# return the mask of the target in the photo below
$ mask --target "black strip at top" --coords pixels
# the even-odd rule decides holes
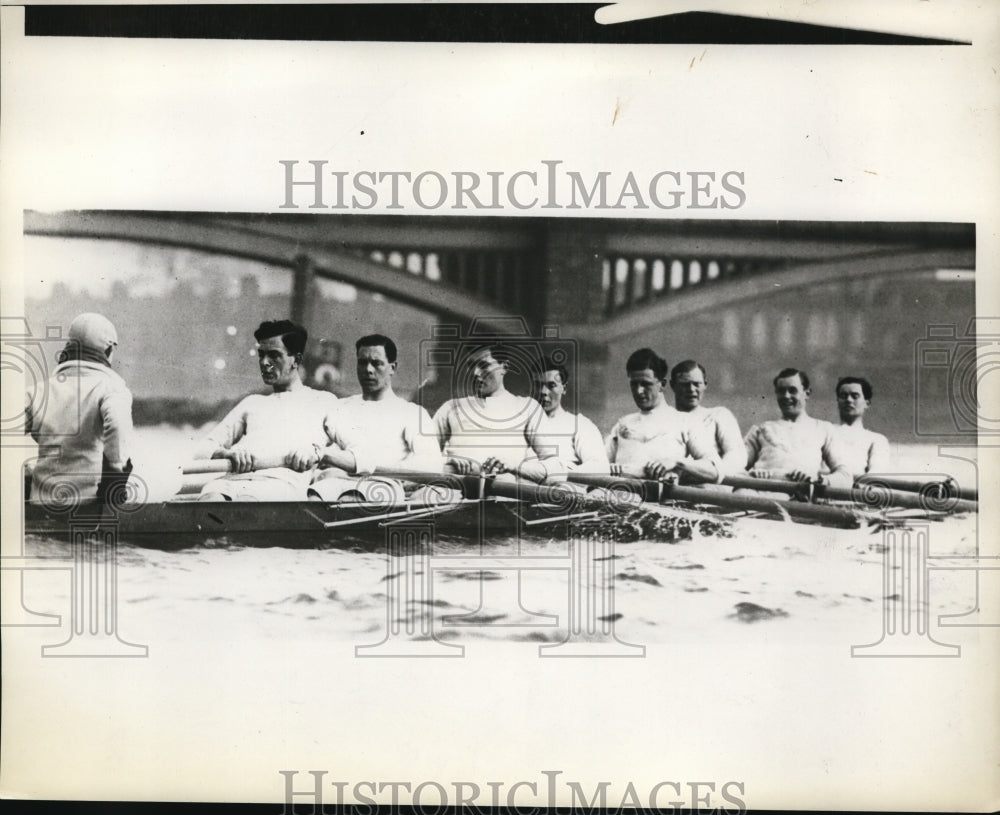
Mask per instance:
[[[26,5],[24,30],[27,36],[334,41],[656,44],[676,43],[723,44],[922,45],[963,44],[952,41],[710,13],[685,13],[613,25],[600,25],[593,18],[596,10],[606,4],[511,3],[507,4],[374,3],[359,5],[251,5]]]

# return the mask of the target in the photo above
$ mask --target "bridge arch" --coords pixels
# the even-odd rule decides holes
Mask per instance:
[[[295,277],[290,311],[302,320],[308,308],[308,284],[311,276],[346,283],[437,315],[441,319],[465,322],[486,318],[512,319],[523,315],[532,300],[532,292],[520,283],[531,279],[525,259],[531,243],[522,239],[512,241],[505,234],[482,242],[483,234],[451,236],[439,229],[435,234],[417,234],[412,226],[402,230],[368,227],[359,231],[345,230],[343,222],[307,220],[299,216],[300,224],[247,215],[97,212],[79,211],[51,213],[25,212],[24,232],[28,235],[116,240],[195,250],[260,262],[288,269]],[[481,250],[470,251],[469,242],[480,240]],[[504,285],[508,277],[519,285]],[[323,227],[336,227],[323,234]]]
[[[775,361],[802,362],[818,370],[877,366],[876,376],[896,383],[896,407],[909,409],[914,395],[902,387],[913,378],[912,348],[930,322],[967,322],[974,313],[975,226],[970,224],[605,219],[138,212],[28,212],[24,216],[24,234],[117,240],[181,248],[258,261],[289,270],[293,283],[289,311],[307,326],[315,279],[337,280],[435,315],[443,321],[466,324],[487,317],[500,326],[522,317],[539,336],[552,327],[583,360],[577,380],[578,407],[601,423],[629,408],[627,392],[617,392],[618,372],[628,351],[641,344],[663,350],[671,362],[698,355],[720,373],[731,369],[733,376],[713,378],[712,386],[720,401],[743,399],[761,405],[759,386]],[[847,338],[853,329],[841,318],[855,307],[859,296],[869,345],[831,346],[825,337]],[[936,273],[958,269],[964,277],[942,298]],[[783,310],[795,314],[793,328],[760,328]]]

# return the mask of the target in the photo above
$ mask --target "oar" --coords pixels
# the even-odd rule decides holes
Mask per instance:
[[[941,497],[930,494],[916,494],[892,488],[873,479],[853,488],[840,488],[832,486],[813,485],[813,497],[836,501],[849,501],[870,509],[893,507],[933,511],[978,512],[977,502],[955,498]],[[780,492],[792,495],[808,495],[809,486],[808,482],[774,479],[755,478],[750,476],[729,476],[722,479],[724,485],[742,489]]]
[[[613,488],[617,486],[648,492],[652,485],[658,486],[661,491],[661,500],[679,500],[696,504],[706,504],[725,508],[761,512],[769,514],[786,514],[791,518],[817,522],[828,525],[853,527],[858,525],[864,513],[844,508],[767,498],[762,496],[752,496],[653,481],[631,477],[619,477],[578,473],[571,473],[568,478],[576,483]]]
[[[855,485],[872,484],[902,491],[919,493],[925,495],[935,495],[935,491],[942,497],[954,497],[972,501],[978,501],[978,489],[961,487],[953,477],[947,476],[943,478],[929,478],[925,480],[913,479],[901,476],[866,474],[855,478]]]
[[[221,474],[230,472],[232,468],[230,460],[226,459],[208,459],[204,460],[197,460],[189,462],[183,465],[182,470],[182,474],[187,475]]]
[[[543,485],[527,482],[475,476],[452,476],[399,469],[376,469],[376,474],[408,480],[423,482],[455,478],[463,479],[467,488],[478,481],[483,490],[483,497],[491,495],[543,503],[564,503],[568,506],[601,509],[633,506],[639,508],[643,501],[656,502],[663,499],[773,514],[786,513],[788,517],[839,526],[858,526],[860,514],[850,509],[735,494],[669,484],[630,476],[618,477],[573,473],[568,476],[571,482],[610,489],[610,494],[599,495],[581,494],[570,486],[556,483]]]
[[[466,496],[472,498],[499,497],[528,501],[534,503],[558,504],[573,508],[601,509],[616,508],[640,508],[645,494],[641,486],[637,489],[625,489],[618,493],[608,496],[589,495],[565,483],[539,484],[523,480],[510,480],[492,476],[447,474],[410,470],[403,468],[388,468],[376,467],[374,475],[427,484],[432,483],[461,489]]]
[[[232,462],[227,458],[216,458],[214,459],[197,459],[185,463],[182,468],[182,474],[187,475],[220,474],[232,472]],[[255,459],[255,465],[254,470],[261,470],[286,466],[283,457]]]

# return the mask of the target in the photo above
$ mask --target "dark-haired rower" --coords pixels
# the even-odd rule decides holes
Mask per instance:
[[[746,449],[738,423],[732,412],[722,406],[706,407],[701,403],[707,387],[707,376],[704,366],[693,360],[685,360],[674,366],[670,373],[670,386],[674,394],[674,402],[677,410],[687,414],[694,420],[703,424],[709,436],[713,439],[720,461],[719,466],[723,476],[742,474],[746,467]]]
[[[341,470],[352,475],[369,475],[378,467],[392,468],[396,467],[426,471],[441,472],[443,462],[430,416],[424,408],[401,398],[393,390],[392,381],[397,369],[397,349],[393,339],[374,333],[356,341],[357,374],[362,393],[339,400],[324,421],[328,445],[317,452],[319,466],[334,473]]]
[[[302,471],[315,456],[317,447],[325,443],[323,428],[324,418],[336,402],[336,395],[311,388],[302,383],[301,364],[308,335],[305,329],[287,320],[263,322],[254,333],[261,378],[273,393],[248,395],[228,413],[219,424],[202,439],[194,454],[194,458],[225,458],[232,462],[233,474],[210,482],[202,489],[202,498],[208,500],[296,500],[304,498],[310,475]]]
[[[862,377],[847,376],[840,379],[835,387],[840,423],[834,427],[835,435],[838,440],[849,471],[855,477],[868,473],[889,473],[889,442],[884,435],[869,430],[864,427],[863,415],[871,404],[873,389],[869,381]]]
[[[685,414],[668,405],[663,394],[667,381],[668,363],[649,348],[642,348],[631,354],[625,365],[632,397],[639,411],[622,417],[612,428],[606,443],[612,474],[642,473],[647,478],[662,478],[669,473],[676,473],[689,482],[715,482],[719,480],[718,457],[705,429]]]
[[[504,385],[509,355],[501,345],[476,346],[463,358],[461,370],[470,372],[474,394],[448,400],[433,415],[440,447],[446,459],[447,469],[461,474],[508,473],[538,482],[551,478],[564,480],[565,476],[553,446],[546,442],[541,428],[547,418],[535,400],[511,393]]]
[[[779,372],[772,382],[781,415],[780,419],[766,421],[750,428],[745,438],[749,475],[759,478],[786,479],[849,487],[853,482],[831,423],[813,418],[807,414],[806,404],[811,394],[808,375],[794,368],[786,368]],[[824,465],[829,472],[820,474]]]
[[[561,404],[569,380],[569,374],[566,367],[549,358],[543,361],[542,370],[535,375],[535,394],[548,419],[544,432],[558,448],[558,457],[567,472],[606,474],[611,471],[602,436],[595,424],[582,414],[568,412]]]

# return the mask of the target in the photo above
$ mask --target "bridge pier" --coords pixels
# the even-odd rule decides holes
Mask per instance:
[[[553,219],[547,224],[544,258],[545,277],[543,294],[542,324],[562,327],[561,323],[580,325],[598,325],[606,320],[606,291],[604,285],[604,265],[607,252],[607,235],[600,229],[582,229],[573,220]],[[596,421],[603,416],[607,407],[608,382],[614,382],[614,372],[609,370],[610,350],[607,342],[577,339],[563,329],[559,334],[575,344],[571,359],[576,361],[576,381],[570,383],[566,407],[575,412],[580,412]]]
[[[312,324],[313,304],[319,298],[316,283],[316,267],[312,258],[305,254],[296,255],[293,268],[293,283],[290,307],[291,320],[299,325],[308,327]]]

